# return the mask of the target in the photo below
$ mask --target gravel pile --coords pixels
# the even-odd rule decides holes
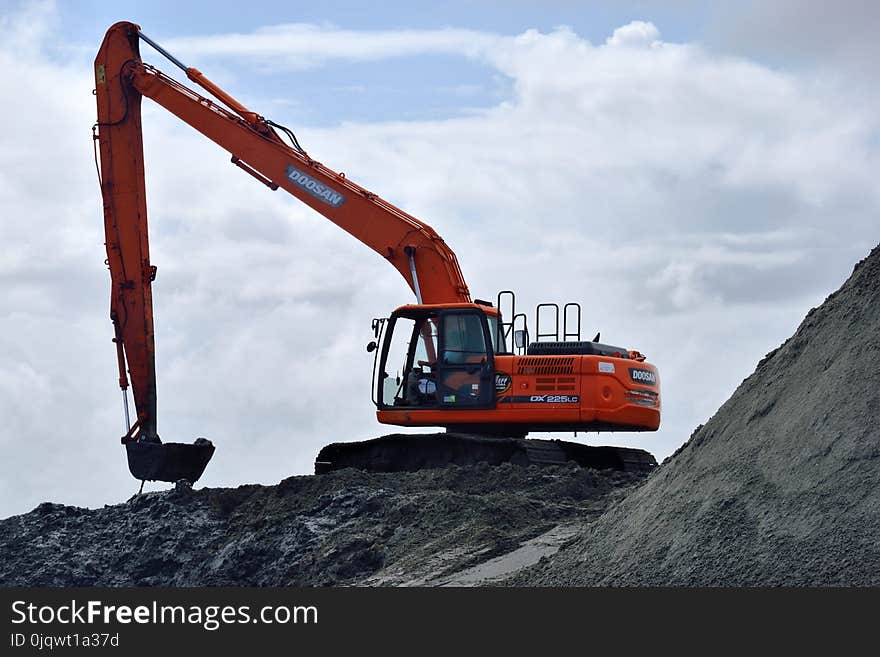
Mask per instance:
[[[820,307],[809,312],[795,334],[780,347],[767,355],[707,424],[696,429],[689,442],[621,502],[550,557],[513,577],[511,585],[684,585],[689,586],[880,585],[880,250],[879,246],[857,266],[849,280]]]

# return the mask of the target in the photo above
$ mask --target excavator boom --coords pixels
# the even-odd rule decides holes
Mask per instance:
[[[99,112],[100,139],[104,161],[106,135],[107,154],[131,152],[133,159],[119,184],[139,185],[137,192],[143,200],[143,159],[139,105],[141,96],[148,97],[230,153],[232,162],[272,189],[282,188],[387,259],[402,275],[421,303],[470,302],[470,294],[454,253],[433,228],[308,156],[294,139],[293,145],[286,144],[273,127],[278,125],[248,110],[195,69],[174,60],[186,73],[188,78],[222,100],[232,110],[187,88],[155,68],[140,61],[138,42],[143,37],[137,25],[120,22],[109,29],[95,62]]]

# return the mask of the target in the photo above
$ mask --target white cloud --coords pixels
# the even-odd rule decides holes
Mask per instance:
[[[3,50],[8,53],[16,53],[24,57],[30,57],[39,56],[42,50],[49,46],[49,37],[58,26],[58,16],[56,10],[56,3],[52,0],[35,0],[30,2],[22,3],[16,10],[4,15],[0,15],[0,34],[4,36]]]
[[[162,43],[171,51],[183,57],[226,57],[255,59],[273,68],[303,69],[318,66],[329,59],[370,60],[426,54],[437,54],[475,56],[491,47],[500,37],[482,32],[462,29],[406,30],[364,32],[341,29],[335,26],[299,23],[277,25],[261,28],[252,33],[234,33],[205,36],[181,37],[170,39]]]
[[[183,38],[164,44],[214,78],[206,63],[222,55],[228,71],[268,62],[285,69],[340,58],[364,60],[427,53],[474,57],[513,80],[514,95],[495,107],[448,120],[341,124],[330,129],[296,128],[310,153],[433,225],[456,251],[475,296],[492,297],[497,289],[517,288],[521,307],[548,300],[583,302],[585,332],[643,351],[661,368],[665,395],[664,426],[659,434],[604,436],[598,439],[646,447],[662,457],[675,449],[728,395],[761,356],[789,334],[807,309],[843,280],[855,260],[880,239],[877,223],[877,113],[851,99],[849,89],[820,85],[808,74],[770,70],[746,59],[716,56],[692,44],[661,43],[657,27],[633,22],[595,46],[567,28],[509,36],[463,30],[353,32],[326,26],[282,26],[247,34]],[[236,169],[216,147],[146,102],[145,125],[153,259],[160,269],[155,287],[160,433],[167,440],[215,439],[219,450],[201,483],[209,486],[272,481],[307,470],[321,444],[381,434],[369,401],[369,319],[411,299],[405,285],[383,260],[282,192],[270,193]],[[108,310],[100,204],[88,128],[94,120],[90,61],[54,62],[48,56],[55,17],[50,11],[35,18],[4,18],[0,52],[0,77],[19,81],[0,90],[0,117],[8,127],[0,152],[0,292],[3,329],[0,339],[0,442],[0,516],[26,510],[44,499],[91,505],[120,500],[133,490],[117,440],[122,423]],[[9,45],[24,42],[32,48],[23,54]]]
[[[606,41],[606,45],[617,47],[642,47],[649,46],[656,47],[662,44],[659,39],[660,33],[656,26],[652,22],[634,21],[626,25],[615,29],[612,35]]]

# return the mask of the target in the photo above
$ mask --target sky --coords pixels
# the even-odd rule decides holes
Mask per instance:
[[[312,156],[432,225],[456,252],[474,297],[493,299],[499,289],[515,289],[520,308],[546,301],[582,303],[585,333],[647,354],[661,372],[664,423],[658,433],[578,434],[581,442],[644,447],[663,460],[707,420],[765,354],[791,335],[807,311],[836,289],[880,238],[878,171],[880,132],[876,68],[880,12],[874,2],[696,2],[403,2],[241,3],[0,1],[0,114],[4,127],[0,156],[0,518],[28,511],[44,500],[93,507],[124,501],[137,490],[119,443],[124,423],[108,309],[109,285],[91,131],[95,119],[92,62],[106,28],[118,20],[133,20],[151,37],[257,112],[292,128]],[[223,151],[145,100],[144,129],[156,324],[159,434],[168,442],[212,438],[218,450],[198,486],[236,486],[310,473],[316,452],[326,443],[383,435],[369,396],[371,320],[413,299],[403,280],[380,258],[294,198],[270,192],[231,165]],[[174,67],[144,44],[143,59],[174,75]]]

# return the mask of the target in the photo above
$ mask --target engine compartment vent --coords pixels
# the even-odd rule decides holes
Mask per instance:
[[[574,374],[574,357],[565,358],[553,357],[547,358],[526,356],[519,359],[517,365],[518,366],[517,373],[520,375],[535,375],[544,376]]]

